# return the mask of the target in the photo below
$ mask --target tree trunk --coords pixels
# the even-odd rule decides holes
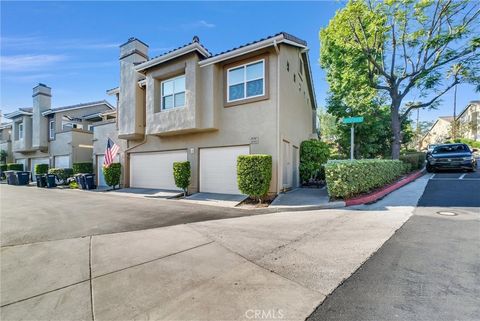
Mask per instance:
[[[392,159],[399,159],[402,138],[401,131],[401,121],[399,113],[400,102],[396,101],[397,100],[392,100],[391,109],[391,128],[393,136],[392,139],[392,149],[391,151]]]

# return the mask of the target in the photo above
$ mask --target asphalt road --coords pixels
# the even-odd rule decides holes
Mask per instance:
[[[77,190],[53,189],[43,189],[31,186],[13,186],[0,184],[0,227],[1,245],[6,246],[87,236],[140,230],[203,221],[260,214],[271,212],[269,209],[254,211],[186,203],[173,200],[138,198]]]
[[[358,270],[330,295],[311,315],[307,320],[339,320],[343,321],[382,320],[423,320],[427,321],[480,320],[480,173],[449,172],[451,173],[437,173],[432,176],[414,214],[394,236]],[[453,212],[456,216],[448,216],[437,214],[442,211]]]

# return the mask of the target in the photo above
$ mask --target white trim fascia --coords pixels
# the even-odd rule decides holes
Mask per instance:
[[[118,87],[111,89],[106,91],[106,94],[112,96],[118,94],[120,92],[120,88]]]
[[[97,106],[100,105],[105,105],[112,110],[115,110],[115,106],[114,108],[108,101],[104,101],[102,102],[93,104],[85,105],[80,106],[72,108],[64,109],[57,110],[55,109],[48,110],[42,113],[42,116],[46,116],[48,115],[57,113],[62,112],[66,112],[79,109]]]
[[[313,78],[311,68],[310,61],[308,53],[308,50],[303,54],[305,54],[307,62],[307,67],[309,75],[310,81],[310,91],[312,92],[312,96],[314,100],[313,103],[312,101],[315,110],[317,110],[317,106],[316,95],[315,91]],[[305,48],[307,49],[309,48]]]
[[[33,114],[33,112],[27,112],[18,110],[4,115],[4,117],[8,119],[12,119],[16,117],[24,115],[28,116],[32,116]]]
[[[189,45],[173,51],[164,55],[158,57],[140,64],[135,67],[136,72],[140,72],[151,67],[156,65],[186,54],[192,52],[197,51],[206,57],[209,57],[210,55],[202,46],[197,43],[194,43]]]
[[[298,43],[284,38],[282,34],[273,38],[267,39],[250,45],[227,52],[223,54],[203,60],[198,63],[200,67],[206,66],[239,56],[255,51],[268,47],[273,46],[276,44],[284,43],[301,48],[306,49],[307,47]]]

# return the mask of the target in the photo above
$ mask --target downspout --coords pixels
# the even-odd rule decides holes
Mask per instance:
[[[280,176],[282,172],[281,167],[282,163],[281,162],[281,158],[280,127],[280,101],[279,103],[280,91],[280,50],[276,40],[274,40],[273,43],[275,50],[277,54],[277,76],[276,74],[277,82],[276,105],[276,126],[277,148],[277,172],[276,193],[278,194],[280,191],[280,184],[281,178]]]

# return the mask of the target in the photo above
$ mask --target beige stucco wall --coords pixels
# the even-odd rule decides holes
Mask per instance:
[[[421,146],[422,149],[426,149],[429,144],[438,144],[443,143],[450,138],[451,123],[443,119],[439,118],[437,122],[433,126],[424,138],[423,138]]]
[[[479,129],[480,121],[480,102],[473,102],[469,104],[466,110],[462,113],[458,119],[459,121],[459,134],[463,137],[461,138],[466,138],[475,140],[480,141],[480,133]]]

